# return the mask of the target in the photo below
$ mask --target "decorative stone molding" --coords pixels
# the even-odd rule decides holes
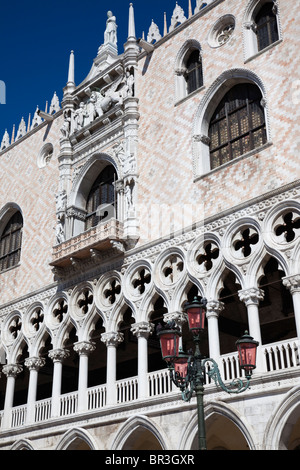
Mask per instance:
[[[16,378],[18,374],[22,372],[23,368],[21,365],[17,364],[7,364],[2,367],[2,372],[8,377],[12,377]]]
[[[211,300],[207,302],[206,309],[206,317],[208,318],[212,317],[216,317],[218,318],[220,314],[224,309],[225,307],[223,302],[216,300]]]
[[[283,285],[290,290],[291,294],[292,294],[296,292],[300,292],[300,274],[296,274],[288,277],[283,278],[282,281]]]
[[[86,356],[93,352],[96,348],[96,346],[94,342],[81,341],[83,342],[79,342],[75,343],[73,347],[74,351],[80,355],[84,355]]]
[[[253,287],[255,288],[251,288],[239,291],[238,294],[240,300],[245,303],[246,306],[251,305],[259,305],[259,302],[263,300],[264,298],[264,291],[258,288]]]
[[[180,326],[181,327],[183,323],[187,322],[187,314],[183,312],[177,311],[173,312],[169,312],[164,314],[163,317],[165,323],[169,322],[170,321],[174,321],[176,325]]]
[[[49,351],[48,355],[50,359],[52,359],[53,362],[62,362],[70,356],[70,352],[66,349],[59,348],[57,349],[56,349]]]
[[[131,327],[131,332],[138,337],[141,337],[148,338],[150,334],[151,335],[154,329],[154,325],[153,323],[145,322],[142,322],[138,323],[134,323]]]
[[[102,333],[101,336],[101,341],[106,344],[107,348],[109,346],[115,346],[115,347],[124,340],[124,334],[119,332],[109,332],[105,333]]]
[[[37,371],[44,366],[46,361],[44,358],[36,357],[25,358],[25,366],[30,370],[35,370]]]

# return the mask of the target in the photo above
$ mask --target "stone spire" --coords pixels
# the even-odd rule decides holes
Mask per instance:
[[[66,87],[68,92],[72,92],[75,88],[75,74],[74,55],[74,51],[72,50],[70,54],[69,64],[68,77],[67,87]]]
[[[135,25],[134,12],[133,5],[134,4],[130,3],[129,9],[129,13],[128,30],[128,41],[133,40],[131,39],[136,40]]]

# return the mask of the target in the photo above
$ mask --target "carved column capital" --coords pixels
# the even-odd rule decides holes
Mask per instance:
[[[131,328],[132,333],[138,337],[141,337],[148,338],[150,334],[152,334],[154,328],[154,324],[149,322],[143,321],[144,322],[134,323]]]
[[[15,378],[18,374],[22,372],[23,368],[20,364],[7,364],[3,366],[2,371],[7,377],[13,377]]]
[[[64,349],[57,349],[49,351],[48,355],[53,361],[54,362],[61,362],[68,357],[69,357],[70,353],[68,350]]]
[[[95,343],[86,341],[81,341],[83,342],[78,342],[74,344],[73,348],[75,352],[76,352],[80,355],[88,355],[95,350],[96,346]]]
[[[116,346],[124,340],[124,336],[123,333],[115,332],[106,332],[108,333],[103,333],[101,336],[101,341],[107,345],[105,346]]]
[[[39,371],[40,368],[44,366],[46,361],[45,360],[44,358],[36,357],[25,358],[25,365],[30,371],[33,370]]]
[[[296,275],[289,276],[282,279],[283,284],[286,288],[290,290],[291,294],[295,293],[296,292],[300,292],[300,274],[296,274]]]
[[[242,290],[238,292],[239,299],[244,302],[246,306],[251,305],[257,305],[258,307],[259,302],[264,299],[264,291],[261,289],[255,287],[247,289],[243,290]]]
[[[206,316],[207,318],[214,317],[219,317],[220,313],[224,308],[224,303],[220,301],[216,300],[211,300],[207,302],[206,309]]]
[[[187,314],[183,312],[177,311],[173,312],[169,312],[163,315],[164,322],[174,321],[176,325],[180,326],[187,321]]]

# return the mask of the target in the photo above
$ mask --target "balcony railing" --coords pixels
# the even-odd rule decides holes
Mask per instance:
[[[262,351],[265,363],[264,364],[265,373],[295,368],[300,366],[299,355],[298,339],[296,338],[278,343],[269,344],[262,347]],[[150,399],[156,396],[167,396],[179,390],[175,387],[170,378],[168,369],[164,369],[148,373],[148,395]],[[138,401],[138,376],[116,381],[117,399],[117,405]],[[242,376],[238,361],[237,353],[235,352],[230,354],[222,355],[220,359],[220,370],[222,378],[225,382]],[[95,410],[105,409],[107,396],[106,389],[106,385],[102,384],[88,389],[88,412]],[[76,391],[60,396],[60,417],[65,417],[73,415],[77,413],[78,399],[78,393]],[[51,398],[39,401],[35,405],[35,422],[45,422],[51,418]],[[23,427],[26,422],[27,405],[22,405],[13,408],[11,418],[11,428]],[[3,411],[0,411],[0,427],[3,422]]]
[[[123,236],[123,223],[113,218],[87,230],[74,237],[71,238],[53,247],[52,258],[50,265],[60,267],[66,266],[77,260],[89,258],[98,251],[108,250],[112,248],[112,241],[122,242]]]

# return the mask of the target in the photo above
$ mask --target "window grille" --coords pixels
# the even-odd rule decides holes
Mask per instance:
[[[255,18],[256,28],[258,47],[258,51],[262,50],[279,39],[278,29],[277,22],[276,14],[274,11],[274,5],[272,2],[268,2],[262,7]]]
[[[20,212],[16,212],[10,219],[1,235],[0,242],[0,271],[5,270],[17,265],[20,260],[22,237],[23,219]]]
[[[87,211],[85,227],[86,230],[95,226],[104,219],[108,219],[116,215],[116,199],[114,183],[116,179],[116,173],[114,169],[111,165],[108,165],[100,174],[95,181],[91,189],[87,199],[87,203],[86,207]]]
[[[186,68],[185,77],[187,85],[187,93],[189,94],[201,87],[203,83],[202,62],[199,50],[194,50],[189,56],[186,63]]]
[[[252,84],[243,83],[236,85],[229,90],[221,101],[214,113],[211,119],[209,129],[211,170],[249,151],[259,147],[267,141],[264,110],[261,104],[262,95],[258,87]]]

